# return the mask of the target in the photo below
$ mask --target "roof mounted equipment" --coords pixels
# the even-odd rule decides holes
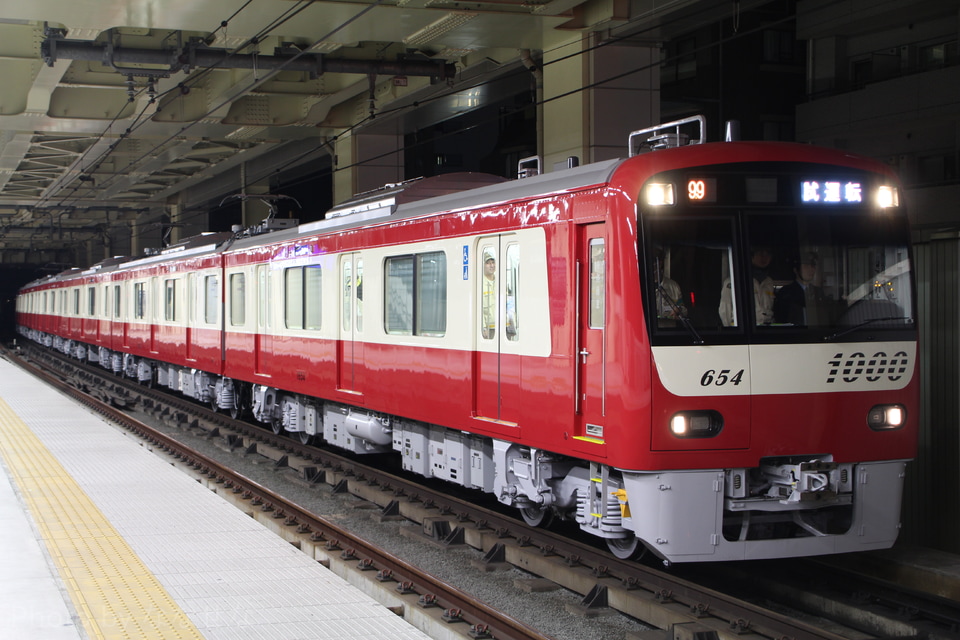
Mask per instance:
[[[703,144],[705,140],[705,118],[702,114],[666,123],[629,133],[628,139],[629,157],[637,155],[643,151],[649,151],[684,146],[692,144]],[[680,130],[683,125],[691,125],[695,123],[700,126],[696,138],[691,138],[690,134]],[[687,127],[688,130],[695,127]]]
[[[221,207],[230,200],[236,199],[243,201],[250,199],[258,200],[267,205],[269,212],[267,217],[258,224],[244,229],[237,229],[235,233],[236,237],[254,236],[295,227],[299,224],[299,220],[294,218],[276,218],[279,212],[278,201],[283,200],[289,200],[296,204],[298,209],[302,209],[300,203],[293,197],[280,194],[234,194],[224,198],[220,203]]]
[[[537,156],[532,156],[520,159],[518,163],[517,175],[518,179],[523,179],[540,175],[541,171],[541,159],[539,155]]]

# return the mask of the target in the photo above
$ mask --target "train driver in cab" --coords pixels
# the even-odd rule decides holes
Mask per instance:
[[[752,250],[751,269],[755,307],[755,321],[757,325],[769,325],[774,319],[773,309],[775,289],[773,280],[769,274],[768,270],[772,260],[772,251],[766,246],[754,246]],[[733,299],[730,279],[728,278],[723,281],[720,304],[718,309],[722,324],[726,326],[734,326],[734,316]]]

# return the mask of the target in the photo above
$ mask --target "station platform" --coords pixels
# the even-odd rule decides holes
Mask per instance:
[[[30,638],[34,640],[115,639],[312,639],[424,640],[429,636],[278,537],[97,416],[0,357],[0,457],[4,471],[0,478],[0,638]]]

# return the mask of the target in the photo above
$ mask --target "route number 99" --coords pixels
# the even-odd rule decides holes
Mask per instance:
[[[691,200],[703,200],[706,196],[706,184],[704,180],[690,180],[688,183],[688,198]]]

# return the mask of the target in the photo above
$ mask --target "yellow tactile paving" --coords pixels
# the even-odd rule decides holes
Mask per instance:
[[[134,639],[139,640],[204,638],[187,616],[59,462],[4,400],[0,398],[0,451],[27,505],[46,546],[53,559],[88,636],[94,639]]]

